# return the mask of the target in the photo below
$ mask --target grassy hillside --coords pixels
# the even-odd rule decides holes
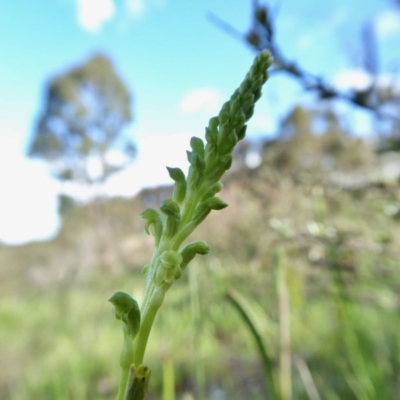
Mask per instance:
[[[400,302],[399,247],[400,192],[397,170],[400,160],[397,154],[376,155],[371,144],[331,129],[326,135],[313,135],[303,132],[264,144],[261,150],[263,162],[256,169],[247,169],[245,162],[245,147],[237,155],[235,168],[226,178],[221,196],[230,207],[210,217],[192,237],[209,241],[212,253],[198,260],[172,289],[150,340],[148,364],[153,366],[151,397],[160,399],[172,364],[177,399],[265,399],[267,391],[258,353],[250,335],[236,312],[224,298],[226,291],[234,289],[242,298],[266,345],[269,355],[273,359],[277,382],[282,376],[282,299],[278,295],[276,251],[284,255],[284,281],[288,294],[291,343],[288,350],[291,361],[293,399],[391,399],[400,397]],[[53,241],[14,247],[0,246],[0,399],[111,399],[115,397],[118,372],[119,327],[112,316],[107,299],[116,290],[133,291],[135,298],[140,299],[143,286],[142,267],[151,256],[152,239],[144,235],[139,213],[168,193],[168,187],[144,192],[133,199],[115,199],[72,209],[64,213],[62,230]]]

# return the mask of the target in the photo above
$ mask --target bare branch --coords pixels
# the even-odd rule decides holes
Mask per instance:
[[[242,33],[234,27],[214,14],[210,13],[209,18],[216,26],[234,38],[243,42],[257,52],[266,49],[270,51],[274,58],[274,65],[270,72],[273,73],[283,72],[288,74],[297,79],[307,91],[314,91],[320,99],[338,99],[372,112],[379,119],[389,119],[398,124],[398,117],[381,110],[382,103],[377,102],[376,89],[376,85],[374,81],[367,88],[361,89],[353,89],[345,91],[336,88],[322,77],[311,73],[295,62],[286,58],[275,41],[275,27],[273,21],[274,17],[269,5],[261,5],[259,1],[252,0],[252,8],[253,6],[251,26],[247,33]],[[363,40],[365,49],[364,60],[366,70],[374,75],[378,72],[377,50],[377,46],[371,25],[366,24],[363,31]]]

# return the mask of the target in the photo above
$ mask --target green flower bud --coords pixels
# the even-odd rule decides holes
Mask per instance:
[[[160,215],[156,210],[152,208],[149,208],[145,210],[140,214],[142,218],[146,221],[145,226],[145,230],[147,234],[150,234],[150,230],[149,229],[150,227],[156,220]]]
[[[249,74],[247,74],[244,81],[241,84],[238,90],[239,90],[239,92],[242,96],[247,95],[251,87],[250,78],[249,79]]]
[[[158,246],[159,242],[160,242],[163,231],[163,225],[161,216],[159,216],[155,221],[153,225],[150,226],[150,230],[153,235],[155,239],[155,245]]]
[[[206,131],[205,136],[207,143],[215,145],[217,142],[218,133],[217,130],[212,130],[208,127],[206,127]]]
[[[238,141],[243,140],[245,136],[247,128],[247,125],[244,125],[237,133],[237,135]]]
[[[230,168],[232,164],[233,159],[232,155],[228,154],[224,156],[222,156],[220,161],[221,169],[223,169],[224,172]]]
[[[210,209],[215,210],[221,210],[227,207],[228,205],[227,203],[220,198],[216,196],[209,198],[206,202]]]
[[[164,283],[171,283],[175,278],[176,274],[180,272],[180,265],[182,261],[182,256],[177,252],[172,250],[164,251],[157,261],[157,267],[155,280],[158,285],[162,285]]]
[[[206,218],[211,211],[211,209],[206,200],[204,202],[199,204],[195,209],[192,219],[193,224],[197,226],[198,225]]]
[[[229,102],[228,102],[223,106],[228,105],[227,109],[224,110],[224,107],[220,112],[218,117],[219,119],[219,126],[221,130],[221,125],[222,125],[229,121],[230,117]]]
[[[188,185],[190,190],[192,190],[200,185],[204,175],[205,166],[205,162],[204,158],[201,157],[193,152],[188,152],[188,157],[190,164],[191,162],[191,167],[189,168],[188,181]]]
[[[128,294],[122,291],[118,291],[111,296],[109,300],[114,306],[113,311],[117,319],[122,321],[125,325],[125,329],[127,334],[133,339],[136,335],[139,329],[141,316],[140,315],[140,310],[137,302]]]
[[[185,176],[183,172],[180,168],[176,168],[166,167],[168,171],[169,175],[175,182],[180,181],[185,179]]]
[[[224,185],[220,182],[215,183],[217,184],[212,185],[210,189],[203,195],[200,201],[201,202],[202,202],[213,196],[217,193],[222,190],[223,186]]]
[[[211,183],[212,184],[217,181],[219,181],[223,175],[226,170],[226,169],[223,168],[223,165],[212,165],[207,171],[207,182]],[[222,160],[228,156],[223,156],[219,158]],[[222,162],[218,163],[221,164],[221,163]]]
[[[193,153],[197,154],[200,158],[204,159],[204,143],[200,138],[196,137],[192,137],[190,143]]]
[[[180,223],[180,219],[178,219],[174,217],[167,216],[164,223],[165,225],[163,230],[164,234],[167,238],[171,238],[175,235],[179,228]]]
[[[204,157],[199,156],[201,155],[195,154],[193,152],[192,159],[192,166],[196,171],[203,172],[205,168],[205,162]]]
[[[260,75],[258,77],[252,80],[252,88],[254,92],[258,91],[261,87],[263,83],[263,77],[264,76]]]
[[[218,127],[220,122],[218,117],[212,117],[209,121],[209,127],[212,131],[216,131]]]
[[[208,127],[206,127],[206,131],[205,136],[207,142],[207,146],[205,152],[207,157],[207,154],[209,157],[209,151],[211,148],[215,149],[215,146],[217,142],[218,136],[219,117],[214,117],[210,119]]]
[[[254,94],[251,92],[250,91],[251,88],[249,87],[247,92],[246,93],[242,95],[242,106],[243,108],[247,108],[252,104],[254,103]]]
[[[246,112],[246,119],[249,120],[252,116],[254,112],[254,105],[250,107]]]
[[[180,218],[180,208],[179,206],[174,200],[170,199],[165,199],[161,204],[160,209],[164,214],[168,216],[172,216],[176,218]]]
[[[238,112],[241,107],[241,99],[239,94],[235,92],[235,93],[232,97],[230,111],[230,115],[233,117]]]
[[[117,291],[110,297],[108,301],[113,304],[116,309],[115,311],[115,315],[117,319],[121,319],[121,316],[135,306],[136,301],[128,294],[124,292],[120,291]]]
[[[205,168],[205,164],[204,157],[203,157],[199,155],[194,152],[191,152],[187,151],[187,158],[192,167],[195,171],[202,172],[204,169]]]
[[[224,143],[232,128],[231,127],[230,120],[226,120],[225,122],[220,125],[219,130],[217,146],[223,151],[221,148],[225,147],[226,143]]]
[[[238,141],[238,140],[235,129],[231,129],[225,140],[226,145],[226,149],[230,152],[233,150]]]
[[[198,205],[195,210],[193,214],[192,221],[196,226],[200,224],[207,216],[211,211],[212,210],[220,210],[228,206],[227,205],[222,199],[221,199],[217,197],[211,197],[206,200]]]
[[[249,118],[247,116],[247,112],[252,106],[253,108],[254,102],[254,96],[252,93],[251,98],[252,96],[252,100],[244,102],[243,102],[242,106],[242,110],[244,111],[246,118],[246,122]]]
[[[163,227],[162,223],[161,216],[155,209],[149,208],[144,211],[140,214],[145,221],[146,221],[145,226],[145,230],[148,234],[152,234],[155,238],[155,243],[157,247],[161,238]]]
[[[129,326],[129,329],[131,337],[134,338],[138,332],[140,327],[141,317],[140,309],[137,302],[135,300],[135,306],[130,309],[126,317],[126,319],[123,319],[125,323]]]
[[[192,164],[192,155],[193,153],[189,151],[186,151],[186,153],[187,159],[190,164]]]
[[[165,227],[165,235],[171,238],[177,231],[179,227],[180,221],[180,207],[175,201],[171,199],[167,199],[162,202],[160,209],[166,216],[165,224],[164,229]]]
[[[161,262],[166,269],[169,269],[174,268],[180,264],[182,260],[181,255],[177,252],[173,250],[170,250],[163,252],[161,256]]]
[[[206,147],[205,156],[205,161],[206,167],[209,171],[211,166],[216,163],[216,159],[218,159],[218,155],[217,142],[213,143],[207,143]],[[208,174],[206,171],[207,178],[209,179]]]
[[[186,187],[187,185],[185,176],[183,172],[180,168],[171,168],[167,167],[168,172],[170,176],[175,182],[173,194],[173,200],[180,205],[183,201],[186,195]]]
[[[182,249],[180,253],[182,257],[181,270],[183,270],[186,268],[190,261],[192,261],[196,254],[208,254],[210,250],[208,244],[204,241],[198,241],[187,244],[183,249]]]
[[[246,120],[246,118],[245,114],[241,108],[235,115],[234,118],[234,125],[237,127],[241,127],[245,124]]]

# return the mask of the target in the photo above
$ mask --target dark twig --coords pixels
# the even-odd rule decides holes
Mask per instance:
[[[253,14],[250,30],[244,34],[228,23],[212,13],[209,13],[209,19],[218,27],[233,37],[243,42],[254,50],[258,52],[266,49],[270,51],[274,58],[274,64],[270,74],[281,72],[287,73],[297,79],[307,91],[313,91],[317,93],[320,99],[339,99],[374,113],[377,118],[381,119],[389,119],[398,124],[400,123],[398,117],[382,111],[380,108],[384,103],[379,104],[376,99],[376,82],[372,82],[367,88],[360,90],[355,89],[344,91],[339,90],[327,82],[321,77],[313,74],[304,69],[295,62],[287,59],[277,45],[275,39],[275,28],[273,22],[273,14],[267,5],[262,5],[256,0],[252,0]],[[375,65],[369,65],[376,74],[377,63],[376,59],[370,61]],[[371,30],[368,30],[368,42],[373,41]],[[376,46],[373,50],[376,52]]]

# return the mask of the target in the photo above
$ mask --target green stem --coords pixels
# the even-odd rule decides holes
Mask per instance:
[[[148,283],[145,293],[142,308],[141,322],[139,331],[135,340],[135,346],[133,360],[134,365],[142,365],[149,336],[157,313],[162,304],[166,292],[170,286],[170,284],[165,285],[162,287],[156,287],[151,276],[149,276]],[[161,238],[159,246],[156,252],[154,253],[152,263],[153,265],[159,254],[162,254],[163,250],[169,248],[178,250],[180,245],[190,232],[186,232],[184,230],[175,236],[175,237],[171,244],[169,239]],[[191,215],[198,201],[195,195],[194,198],[188,203],[185,214],[191,218]],[[150,268],[149,274],[154,274],[155,270]]]
[[[196,193],[194,193],[190,190],[189,189],[186,198],[184,207],[182,211],[181,222],[181,226],[184,226],[190,222],[193,215],[195,209],[199,201],[199,199],[202,194],[202,192],[201,187],[198,187]]]
[[[136,343],[134,351],[133,363],[136,365],[141,365],[143,362],[144,355],[146,348],[147,343],[151,330],[153,324],[158,310],[163,302],[166,290],[165,288],[155,287],[152,284],[149,288],[149,292],[150,294],[147,301],[143,304],[143,311],[141,323],[139,331],[137,336],[135,340]]]
[[[121,369],[121,373],[118,391],[117,400],[124,400],[124,397],[127,384],[129,376],[129,367],[128,369],[124,368]]]
[[[128,328],[124,325],[124,339],[120,355],[120,359],[121,373],[118,391],[117,400],[123,400],[124,398],[125,392],[129,377],[130,369],[132,363],[133,357],[133,345],[131,336],[129,334]]]
[[[130,369],[129,377],[127,387],[125,394],[124,400],[144,400],[146,394],[150,376],[151,371],[148,367],[141,365],[137,367],[133,364]]]

